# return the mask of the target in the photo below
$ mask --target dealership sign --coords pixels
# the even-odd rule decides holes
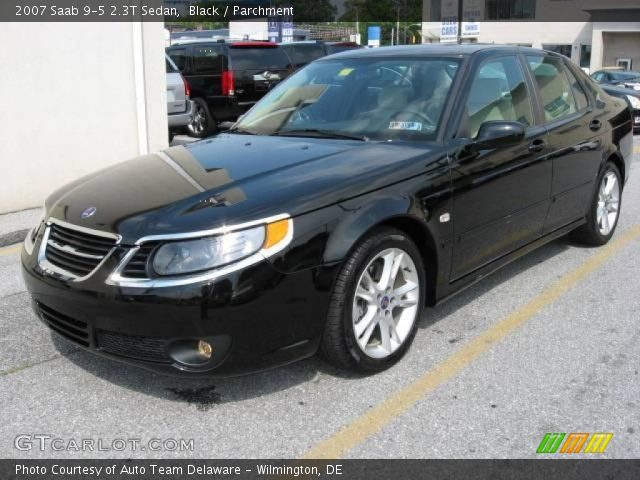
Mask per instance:
[[[484,0],[463,0],[462,29],[461,36],[466,38],[473,37],[478,37],[480,32],[480,20],[482,19],[484,8]]]
[[[480,30],[480,20],[482,19],[484,11],[484,0],[463,0],[462,12],[459,11],[459,4],[458,0],[441,0],[440,42],[448,42],[457,41],[459,37],[470,38],[479,36]],[[462,20],[460,23],[460,13],[462,13]]]
[[[458,16],[458,0],[442,0],[441,9],[441,16],[440,39],[441,42],[446,42],[457,41],[459,35],[458,30],[459,23]]]

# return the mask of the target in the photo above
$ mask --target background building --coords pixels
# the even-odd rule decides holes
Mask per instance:
[[[640,71],[640,21],[620,22],[620,18],[640,20],[640,1],[631,0],[463,0],[463,11],[478,11],[479,28],[476,35],[466,37],[465,41],[527,45],[556,51],[569,57],[577,64],[590,71],[620,65]],[[459,0],[424,0],[422,39],[424,43],[441,41],[441,20],[457,14]]]
[[[115,22],[103,23],[43,23],[4,23],[0,31],[0,63],[3,67],[2,100],[4,114],[0,116],[0,131],[3,139],[0,166],[4,174],[0,197],[0,214],[41,205],[46,196],[56,188],[83,175],[145,153],[166,147],[168,142],[163,23],[136,23]]]

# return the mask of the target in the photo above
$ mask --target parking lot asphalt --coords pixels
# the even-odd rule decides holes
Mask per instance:
[[[546,432],[609,432],[614,434],[602,458],[639,458],[640,452],[640,140],[637,136],[631,177],[625,189],[619,228],[607,248],[582,248],[564,237],[518,260],[440,306],[424,311],[414,343],[407,356],[393,368],[376,376],[360,377],[342,374],[316,358],[260,374],[224,380],[190,381],[157,375],[88,354],[48,330],[33,316],[19,270],[19,248],[11,246],[0,249],[0,458],[176,458],[329,457],[380,458],[531,458]],[[62,439],[57,451],[47,448],[15,449],[18,435],[46,435]],[[193,451],[153,451],[145,446],[150,439],[193,440]],[[87,439],[101,442],[104,451],[76,451],[72,443]],[[120,451],[116,439],[141,440],[141,449]]]

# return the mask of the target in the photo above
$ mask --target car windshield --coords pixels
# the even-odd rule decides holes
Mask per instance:
[[[622,81],[636,80],[640,78],[640,73],[636,72],[614,72],[613,71],[612,76],[615,80]]]
[[[240,120],[231,131],[263,135],[320,136],[382,140],[430,140],[434,138],[438,129],[442,112],[452,84],[459,67],[459,59],[445,58],[346,58],[317,61],[300,70],[287,80],[279,84]]]

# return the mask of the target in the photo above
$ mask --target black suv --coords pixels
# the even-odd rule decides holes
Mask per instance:
[[[313,41],[301,41],[282,44],[280,45],[286,52],[295,68],[298,69],[319,58],[336,53],[359,48],[363,48],[355,42],[335,42]]]
[[[178,67],[190,87],[191,97],[195,103],[194,119],[188,127],[189,133],[195,137],[202,138],[216,133],[220,122],[236,121],[237,117],[244,113],[276,84],[288,76],[293,70],[290,61],[282,48],[276,43],[260,41],[244,41],[236,42],[213,41],[186,44],[169,47],[167,53]]]

